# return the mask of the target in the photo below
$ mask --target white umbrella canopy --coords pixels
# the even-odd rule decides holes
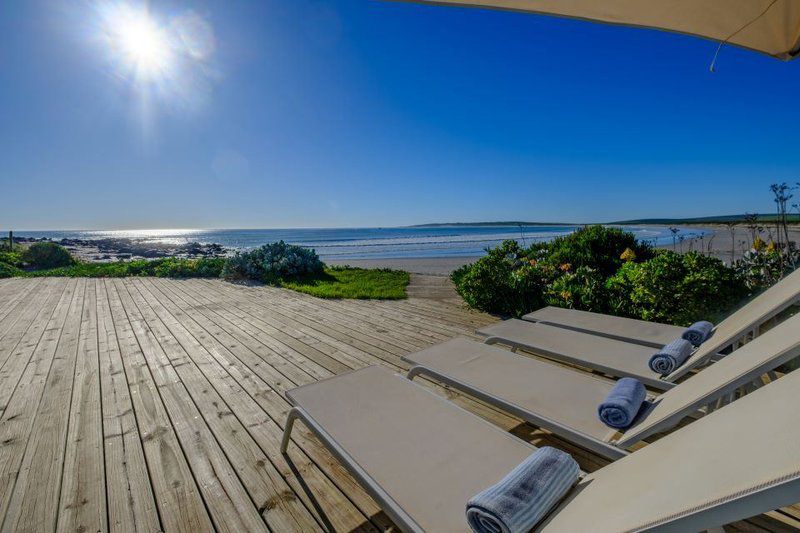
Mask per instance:
[[[567,17],[614,24],[659,29],[693,35],[758,51],[783,60],[790,60],[800,55],[800,0],[409,0],[424,4],[455,5],[509,10]]]

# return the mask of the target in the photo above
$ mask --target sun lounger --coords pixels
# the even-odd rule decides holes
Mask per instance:
[[[612,381],[544,361],[526,357],[501,349],[465,339],[454,339],[402,358],[413,366],[408,373],[409,380],[418,375],[430,377],[506,411],[513,415],[611,459],[617,459],[628,454],[626,448],[654,434],[670,429],[683,419],[703,407],[737,392],[741,387],[747,387],[767,372],[800,355],[800,314],[779,325],[713,365],[707,367],[663,394],[651,398],[652,404],[643,408],[633,425],[622,432],[609,428],[598,419],[597,408],[615,385]]]
[[[649,388],[657,390],[668,390],[674,386],[672,379],[668,379],[651,369],[648,363],[651,356],[657,351],[653,348],[539,323],[531,323],[514,319],[509,319],[481,329],[477,333],[485,336],[485,344],[504,344],[515,350],[520,349],[545,358],[578,366],[616,377],[632,377],[638,379]],[[696,352],[700,357],[691,356],[678,370],[700,366],[717,352],[707,352],[702,345]]]
[[[685,329],[679,326],[602,314],[579,310],[548,306],[523,316],[522,320],[556,326],[650,347],[659,348],[680,337]]]
[[[800,372],[787,376],[629,456],[582,478],[563,500],[537,527],[536,531],[587,531],[604,532],[637,531],[654,528],[677,531],[702,530],[731,522],[800,501],[800,474],[797,459],[800,449],[800,412],[794,407]],[[369,367],[289,391],[287,395],[292,404],[284,435],[282,452],[286,452],[295,419],[301,419],[363,486],[385,512],[403,531],[467,532],[465,504],[473,496],[501,479],[533,452],[535,448],[414,383],[379,367]]]
[[[677,326],[578,310],[553,307],[546,307],[522,316],[523,320],[552,325],[610,338],[659,348],[681,336],[685,328]],[[720,326],[727,330],[730,326],[726,322],[734,321],[739,326],[730,329],[741,330],[744,334],[748,328],[752,329],[789,306],[797,302],[800,295],[800,268],[756,297],[740,309],[731,314]],[[739,323],[742,314],[744,319]]]

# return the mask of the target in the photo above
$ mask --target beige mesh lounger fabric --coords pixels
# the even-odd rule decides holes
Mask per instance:
[[[521,317],[526,321],[543,323],[648,346],[659,348],[681,336],[685,328],[671,325],[578,310],[553,307],[546,307]],[[725,319],[717,328],[724,332],[731,331],[754,329],[762,323],[780,312],[800,299],[800,268],[759,295]],[[726,333],[722,336],[728,336],[733,333]]]
[[[504,321],[479,329],[477,333],[486,337],[486,342],[490,344],[503,344],[555,360],[585,367],[617,377],[635,377],[651,388],[666,390],[674,386],[674,382],[692,370],[706,363],[719,352],[751,332],[755,332],[761,324],[796,302],[800,296],[800,269],[794,272],[729,316],[714,329],[713,335],[696,350],[690,358],[669,375],[662,377],[648,368],[648,360],[654,352],[653,348],[546,324],[513,319]]]
[[[655,528],[676,531],[702,530],[731,522],[800,501],[800,410],[795,408],[800,372],[795,372],[582,479],[577,486],[537,530],[559,532],[591,531],[598,532],[638,531]],[[465,503],[469,497],[498,480],[535,449],[425,389],[381,367],[370,367],[287,392],[293,406],[283,440],[287,446],[295,418],[303,419],[403,531],[466,532]]]
[[[412,367],[406,376],[410,379],[422,375],[438,380],[606,457],[615,460],[628,454],[625,448],[654,434],[669,429],[700,408],[736,392],[739,388],[751,385],[756,379],[780,365],[800,355],[800,314],[788,320],[726,357],[653,399],[653,405],[642,413],[631,428],[620,434],[599,422],[596,409],[614,385],[612,381],[465,339],[455,339],[403,357]]]
[[[672,325],[596,313],[586,311],[548,306],[523,316],[523,320],[556,326],[619,340],[656,348],[660,348],[682,335],[686,328]]]
[[[648,365],[649,359],[656,350],[652,348],[544,324],[527,322],[515,319],[510,319],[479,329],[477,333],[486,337],[485,344],[500,344],[527,351],[546,358],[584,367],[617,377],[635,377],[651,388],[658,390],[667,390],[675,385],[671,382],[664,380],[661,375],[651,370]]]

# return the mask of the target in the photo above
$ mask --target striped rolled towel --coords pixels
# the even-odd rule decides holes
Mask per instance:
[[[517,466],[499,482],[476,495],[469,500],[466,507],[467,522],[472,530],[477,533],[524,533],[530,531],[563,497],[577,481],[580,467],[570,455],[551,447],[542,447]]]
[[[714,326],[711,322],[705,321],[699,321],[694,323],[686,329],[682,335],[682,338],[690,342],[695,347],[700,346],[704,341],[708,339]]]
[[[683,338],[679,338],[666,345],[658,352],[653,355],[649,361],[649,366],[653,371],[662,375],[666,375],[671,373],[682,364],[688,358],[692,351],[692,344]]]

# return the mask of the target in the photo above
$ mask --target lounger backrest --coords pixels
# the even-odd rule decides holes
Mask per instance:
[[[700,407],[737,389],[782,364],[800,355],[800,314],[792,317],[714,364],[709,366],[658,397],[653,408],[642,422],[627,430],[619,441],[620,445],[624,447],[643,439],[652,434],[669,428]]]
[[[584,478],[568,498],[542,527],[541,531],[640,531],[655,528],[668,531],[697,531],[728,523],[800,501],[800,411],[797,407],[797,395],[800,388],[800,372],[794,372]]]
[[[736,341],[750,330],[791,305],[800,298],[800,269],[798,269],[756,297],[717,325],[711,338],[704,342],[688,360],[671,374],[665,377],[666,381],[674,381],[706,361],[718,352]]]

